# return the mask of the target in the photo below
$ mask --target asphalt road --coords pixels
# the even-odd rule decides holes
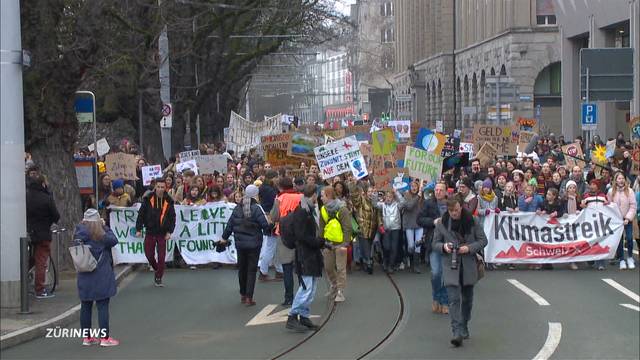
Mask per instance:
[[[79,339],[39,339],[2,351],[2,359],[167,359],[171,358],[270,359],[295,347],[280,358],[293,359],[354,359],[366,354],[368,359],[532,359],[540,354],[552,359],[640,359],[640,311],[619,304],[639,306],[637,295],[640,291],[639,271],[620,271],[612,269],[602,272],[588,270],[572,271],[564,269],[549,271],[491,271],[476,287],[472,321],[470,325],[471,337],[462,348],[451,349],[449,317],[432,313],[429,274],[396,273],[392,277],[397,287],[379,271],[372,276],[354,271],[349,277],[345,303],[337,304],[334,311],[324,296],[326,284],[321,281],[312,312],[323,317],[313,321],[325,324],[317,333],[298,334],[285,331],[283,322],[252,326],[245,325],[269,304],[282,302],[282,282],[258,283],[256,291],[257,306],[248,308],[239,303],[235,270],[171,270],[165,275],[166,288],[153,288],[151,272],[141,271],[130,277],[111,305],[111,326],[113,336],[121,340],[121,345],[113,348],[81,347]],[[511,283],[512,278],[539,295],[548,305],[540,305],[531,297]],[[611,279],[628,290],[627,295],[602,279]],[[549,323],[560,324],[561,332],[550,331]],[[273,312],[285,310],[279,305]]]

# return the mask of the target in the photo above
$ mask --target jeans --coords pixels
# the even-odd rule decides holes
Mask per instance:
[[[474,285],[468,286],[447,286],[446,288],[449,300],[449,313],[451,321],[452,332],[454,337],[458,336],[462,336],[464,332],[468,332],[468,323],[470,319],[473,302],[473,293]]]
[[[110,298],[95,301],[98,313],[98,321],[100,329],[106,329],[105,337],[108,338],[109,336],[109,304]],[[94,301],[82,301],[81,304],[80,315],[80,319],[81,329],[90,329],[92,320],[92,310]]]
[[[364,264],[372,264],[371,256],[372,244],[372,240],[364,238],[360,236],[358,236],[358,242],[357,240],[359,253],[361,259]]]
[[[302,317],[310,318],[310,306],[313,301],[317,288],[318,278],[310,276],[302,276],[301,279],[305,286],[304,288],[300,283],[298,289],[293,302],[289,315],[299,315]]]
[[[251,298],[253,298],[256,280],[256,274],[260,249],[256,248],[254,249],[242,249],[244,250],[237,249],[238,267],[238,275],[240,291],[241,296],[245,296]]]
[[[624,238],[620,240],[617,250],[616,255],[616,259],[621,260],[625,260],[624,251],[624,242],[626,238],[626,246],[628,255],[628,259],[633,257],[633,246],[634,242],[633,237],[633,225],[634,224],[630,223],[624,226]]]
[[[35,269],[35,277],[34,282],[35,290],[36,294],[41,294],[44,290],[45,274],[48,261],[51,251],[51,240],[44,240],[34,244],[35,249],[34,253]]]
[[[405,229],[405,235],[406,233],[408,255],[410,256],[414,254],[419,254],[421,251],[421,245],[416,246],[416,242],[422,241],[423,232],[423,228],[416,228],[414,229]]]
[[[397,257],[400,245],[402,232],[399,228],[398,230],[387,230],[383,236],[382,240],[383,254],[383,265],[386,270],[396,265]]]
[[[273,263],[277,272],[282,273],[283,269],[282,265],[277,262],[276,252],[277,246],[278,237],[274,236],[264,236],[260,253],[258,265],[261,273],[267,275],[269,271],[269,266]]]
[[[155,271],[155,277],[158,279],[162,279],[164,272],[165,267],[166,249],[166,241],[164,235],[156,235],[146,234],[144,240],[144,248],[145,254],[149,264]],[[158,257],[156,262],[156,244]]]
[[[285,301],[292,301],[293,299],[294,281],[293,277],[294,263],[290,263],[286,264],[282,264],[283,272],[283,279],[285,291],[284,297]]]
[[[441,305],[447,305],[449,302],[447,291],[443,283],[443,271],[442,254],[432,251],[429,256],[429,259],[431,271],[431,275],[432,295],[433,301],[435,301]]]

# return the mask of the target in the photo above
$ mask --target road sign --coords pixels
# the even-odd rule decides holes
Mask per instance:
[[[398,102],[410,102],[412,100],[412,96],[410,95],[397,95],[395,99],[397,103]]]
[[[634,48],[582,48],[580,52],[581,95],[583,100],[590,101],[631,101],[633,97],[633,66]]]
[[[93,98],[85,94],[76,95],[74,106],[77,119],[79,123],[93,123],[95,116],[94,102]]]
[[[160,122],[161,129],[162,128],[172,128],[172,115],[167,115],[169,116],[163,116]]]
[[[597,104],[593,103],[583,103],[582,106],[582,111],[581,122],[583,130],[595,130],[597,126]]]
[[[161,112],[164,117],[172,115],[172,104],[168,103],[164,104],[163,104]]]

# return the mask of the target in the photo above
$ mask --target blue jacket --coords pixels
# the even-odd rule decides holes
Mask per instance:
[[[543,205],[544,201],[544,200],[541,195],[535,194],[534,193],[533,199],[530,203],[526,203],[525,200],[525,195],[521,195],[518,199],[518,205],[519,211],[524,212],[536,212]]]
[[[116,237],[110,228],[104,227],[105,234],[102,240],[98,241],[91,240],[88,229],[85,224],[79,224],[76,228],[74,239],[80,240],[83,244],[91,246],[91,252],[96,259],[99,259],[96,269],[91,272],[77,273],[77,279],[78,293],[81,301],[95,301],[110,298],[116,295],[117,289],[112,257],[111,250],[118,242]],[[99,257],[102,253],[102,258]]]

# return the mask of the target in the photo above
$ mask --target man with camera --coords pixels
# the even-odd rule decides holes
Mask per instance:
[[[432,245],[434,251],[442,254],[444,283],[446,287],[449,301],[449,310],[453,335],[451,342],[455,347],[461,346],[464,339],[469,338],[468,323],[470,319],[473,301],[473,288],[478,279],[478,260],[477,255],[487,244],[487,239],[482,228],[469,212],[462,207],[462,199],[458,196],[453,196],[447,200],[447,211],[436,223]]]

